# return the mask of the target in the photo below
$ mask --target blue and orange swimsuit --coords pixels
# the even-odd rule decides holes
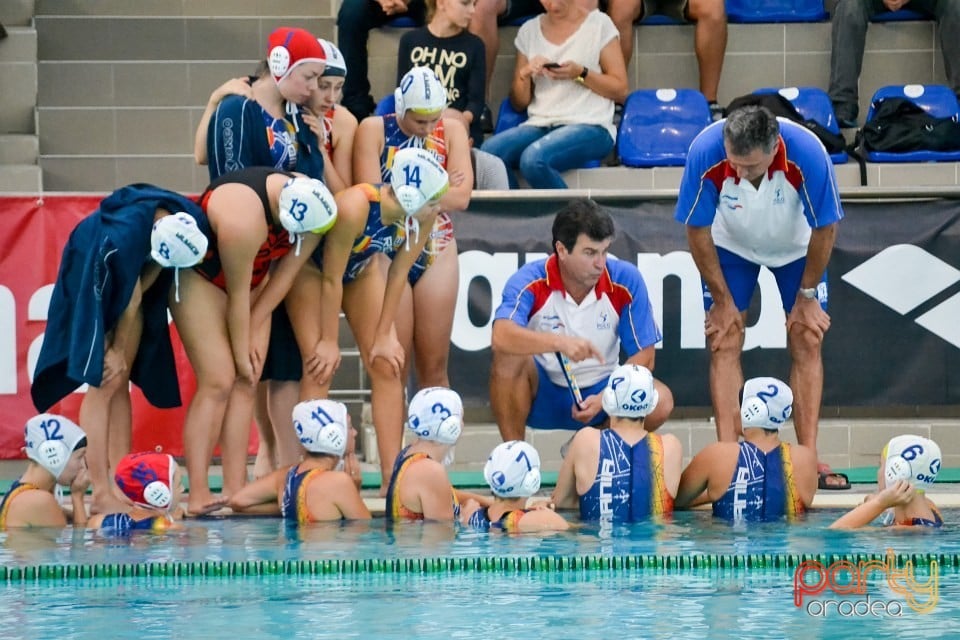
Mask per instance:
[[[120,537],[129,535],[135,531],[147,531],[158,533],[165,531],[170,528],[171,521],[167,516],[157,515],[135,520],[129,513],[114,513],[105,515],[98,531],[103,535]]]
[[[316,468],[301,472],[297,464],[289,469],[287,474],[283,492],[280,498],[281,516],[286,519],[297,522],[298,524],[311,523],[316,521],[310,513],[307,502],[307,494],[310,483],[326,471],[320,468]]]
[[[664,456],[662,439],[658,434],[649,433],[632,446],[628,445],[619,434],[611,429],[606,429],[600,432],[600,452],[597,473],[593,483],[588,491],[579,498],[581,520],[598,521],[609,524],[640,521],[652,517],[657,518],[672,515],[674,499],[667,489],[664,474]]]
[[[399,486],[403,476],[414,463],[429,457],[426,453],[420,452],[407,455],[408,446],[397,456],[386,495],[385,517],[389,520],[395,521],[404,520],[424,520],[423,513],[414,512],[403,505],[399,497]],[[451,488],[454,518],[459,517],[460,507],[455,491]]]
[[[344,273],[342,281],[346,285],[358,277],[377,253],[382,253],[392,260],[396,254],[398,248],[405,242],[406,233],[401,223],[384,224],[381,215],[381,186],[363,183],[358,185],[364,192],[369,203],[368,215],[364,230],[355,239]],[[322,272],[325,247],[324,238],[311,256],[312,261]]]
[[[32,490],[39,490],[39,487],[28,483],[23,483],[18,480],[12,483],[9,489],[0,503],[0,531],[6,530],[6,522],[10,505],[15,497],[22,493]]]
[[[783,443],[768,453],[764,453],[760,448],[750,442],[741,442],[737,464],[727,490],[721,498],[713,503],[713,515],[732,522],[757,521],[770,521],[785,516],[792,520],[804,512],[805,508],[797,490],[789,444]]]
[[[446,169],[448,160],[442,117],[438,122],[434,130],[425,138],[409,136],[402,132],[395,114],[383,115],[384,133],[384,146],[380,160],[382,181],[389,184],[391,179],[391,169],[396,151],[406,148],[422,148],[433,153],[441,165]],[[441,212],[436,219],[427,242],[422,252],[408,274],[408,280],[411,286],[415,285],[439,254],[453,239],[453,227],[451,218],[447,212]]]
[[[506,533],[516,533],[520,532],[519,524],[524,515],[530,512],[530,509],[517,509],[508,511],[504,513],[495,521],[490,519],[489,508],[482,508],[475,511],[471,516],[468,525],[481,531],[500,530]]]

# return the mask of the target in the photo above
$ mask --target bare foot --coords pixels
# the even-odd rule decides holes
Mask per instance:
[[[195,496],[191,495],[184,513],[184,518],[196,517],[206,515],[218,510],[225,506],[229,500],[229,496],[223,494],[216,496],[209,494],[206,497],[198,495]]]
[[[276,468],[269,453],[265,453],[265,448],[261,446],[258,451],[253,468],[253,473],[254,479],[259,479],[268,475]]]

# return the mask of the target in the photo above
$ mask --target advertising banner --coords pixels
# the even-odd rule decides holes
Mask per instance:
[[[847,202],[829,269],[829,313],[833,322],[824,343],[824,416],[834,407],[871,407],[960,405],[960,202],[947,199],[911,202]],[[29,386],[43,336],[48,303],[66,239],[77,222],[96,208],[101,196],[51,196],[44,199],[0,197],[0,377],[0,458],[20,458],[23,423],[36,412],[30,400]],[[469,405],[487,403],[492,316],[508,277],[521,265],[551,252],[551,218],[564,202],[524,200],[475,200],[467,212],[454,216],[460,266],[460,284],[449,365],[451,382]],[[704,315],[699,275],[687,248],[684,226],[673,220],[674,201],[606,201],[618,231],[610,253],[637,264],[646,281],[655,315],[665,337],[656,354],[656,375],[672,388],[678,407],[709,407],[708,359],[703,332]],[[745,376],[771,375],[788,379],[790,365],[782,307],[772,275],[764,270],[749,314],[743,363]],[[162,411],[151,407],[134,387],[134,448],[182,454],[183,408]],[[195,386],[189,364],[174,333],[174,342],[184,402],[189,399]],[[53,409],[76,419],[82,388]]]

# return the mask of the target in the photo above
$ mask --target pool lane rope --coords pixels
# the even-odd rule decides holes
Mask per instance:
[[[16,567],[0,566],[0,581],[10,583],[84,580],[110,578],[176,577],[221,578],[275,576],[344,576],[348,575],[493,573],[506,574],[655,571],[665,573],[680,573],[705,570],[794,570],[803,562],[816,561],[826,565],[841,561],[854,563],[891,560],[887,554],[745,554],[637,555],[613,556],[583,555],[570,556],[450,557],[377,559],[269,560],[141,563],[54,564]],[[915,568],[938,566],[940,571],[960,569],[960,554],[896,554],[896,565],[901,567],[908,562]]]

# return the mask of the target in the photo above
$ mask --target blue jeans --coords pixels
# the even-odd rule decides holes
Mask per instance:
[[[564,189],[568,187],[561,176],[561,172],[583,167],[588,161],[604,159],[613,148],[614,141],[605,127],[597,125],[584,125],[580,124],[543,127],[522,124],[490,137],[482,146],[482,150],[500,157],[509,169],[518,169],[531,188],[542,189]],[[513,171],[509,171],[510,187],[517,188],[517,180]]]

